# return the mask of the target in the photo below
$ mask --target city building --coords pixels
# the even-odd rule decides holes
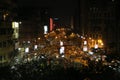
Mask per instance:
[[[48,15],[47,10],[46,8],[41,8],[38,10],[37,8],[36,13],[32,14],[31,14],[30,18],[28,15],[27,18],[24,18],[26,16],[22,16],[23,18],[21,18],[21,15],[19,17],[21,21],[20,20],[21,24],[19,26],[19,40],[18,38],[19,44],[19,50],[23,52],[24,53],[30,53],[34,52],[35,49],[33,48],[39,45],[39,41],[42,39],[44,39],[44,37],[50,30],[49,26],[50,27],[49,23],[50,25],[50,19]]]
[[[10,62],[11,59],[14,54],[14,46],[15,48],[13,37],[13,33],[14,29],[12,27],[12,22],[8,19],[10,19],[9,16],[10,18],[9,11],[4,11],[6,10],[2,11],[4,10],[0,10],[0,63],[6,63]]]
[[[118,24],[119,19],[118,21],[118,19],[119,15],[117,15],[118,11],[118,6],[119,2],[116,0],[81,0],[80,13],[80,23],[82,35],[89,37],[91,37],[93,39],[102,39],[104,44],[104,49],[105,47],[107,51],[110,52],[118,53],[119,51],[118,47],[119,45],[118,46],[119,41],[117,40],[119,40],[118,35],[119,34],[118,29],[119,31]]]
[[[44,35],[44,26],[48,26],[46,27],[49,28],[49,19],[48,15],[46,11],[46,9],[40,9],[40,11],[38,11],[34,14],[31,15],[31,17],[29,17],[26,19],[21,19],[21,22],[19,30],[20,36],[19,35],[19,40],[20,42],[27,41],[33,41],[39,38],[39,37],[43,37]],[[20,15],[19,19],[21,17]]]

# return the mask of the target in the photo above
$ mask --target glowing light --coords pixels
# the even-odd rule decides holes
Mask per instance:
[[[19,36],[19,23],[17,22],[12,22],[12,28],[14,29],[13,34],[13,38],[18,38]]]
[[[86,39],[84,36],[83,39]]]
[[[66,48],[62,47],[60,49],[60,54],[63,54],[65,49]]]
[[[29,61],[32,59],[28,58],[28,62]]]
[[[89,39],[92,39],[90,36]]]
[[[67,38],[67,36],[64,36],[64,38]]]
[[[43,56],[41,56],[41,58],[46,58]]]
[[[50,31],[54,30],[53,29],[53,20],[54,19],[50,18]]]
[[[63,46],[63,42],[61,40],[60,42],[60,46]]]
[[[59,58],[58,54],[56,57],[57,58]]]
[[[54,20],[58,20],[60,18],[54,18]]]
[[[14,28],[18,28],[19,27],[19,23],[17,22],[12,22],[12,27]]]
[[[19,52],[21,49],[22,48],[18,48]]]
[[[3,15],[3,19],[6,20],[6,18],[8,15],[8,13],[7,13]]]
[[[89,54],[93,55],[93,52],[90,51]]]
[[[55,39],[59,38],[57,37],[56,35]]]
[[[40,37],[37,39],[40,40]]]
[[[48,26],[46,24],[44,27],[44,34],[47,34],[48,30]]]
[[[30,41],[27,42],[30,43]]]
[[[19,22],[19,24],[22,24],[22,22]]]
[[[83,36],[80,37],[83,38]]]
[[[87,41],[84,41],[84,45],[87,45]]]
[[[34,45],[34,50],[35,50],[39,47],[37,45]]]
[[[63,54],[61,57],[65,57]]]
[[[94,40],[95,39],[92,39],[92,43]]]
[[[37,56],[37,53],[33,54],[36,56]]]
[[[101,41],[99,38],[98,43],[102,43],[102,39]]]
[[[105,44],[101,43],[102,46]]]
[[[85,52],[89,50],[88,49],[87,46],[84,46],[83,48],[83,52],[84,50]]]
[[[29,52],[29,48],[25,48],[25,53],[28,53]]]
[[[94,47],[96,50],[98,47],[98,45],[96,43]]]

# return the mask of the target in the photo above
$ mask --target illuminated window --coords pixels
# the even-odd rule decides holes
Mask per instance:
[[[61,40],[60,42],[60,46],[63,46],[63,42]]]
[[[44,34],[47,34],[48,32],[48,26],[45,25],[44,28]]]
[[[19,23],[17,22],[12,22],[12,28],[18,28],[19,27]]]
[[[29,52],[29,48],[26,48],[25,51],[25,53],[28,53]]]
[[[37,45],[34,45],[34,50],[35,50],[39,47]]]
[[[96,43],[94,47],[96,50],[98,47],[98,45]]]
[[[84,45],[87,45],[87,41],[84,41]]]
[[[88,51],[88,50],[87,46],[84,46],[83,49],[83,51]]]
[[[18,38],[19,36],[19,23],[17,22],[12,22],[12,28],[14,29],[13,32],[13,38]]]
[[[66,48],[62,47],[60,49],[60,54],[63,54],[65,49]]]

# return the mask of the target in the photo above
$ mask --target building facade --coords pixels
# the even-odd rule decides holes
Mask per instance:
[[[1,10],[0,15],[0,63],[6,63],[10,62],[11,59],[13,55],[14,51],[14,47],[13,32],[14,30],[12,28],[12,23],[9,19],[9,12],[4,10],[5,11]]]
[[[104,44],[104,48],[106,48],[110,53],[112,49],[112,52],[117,53],[118,53],[118,42],[119,38],[116,36],[119,34],[118,31],[119,30],[118,25],[118,18],[116,18],[120,15],[117,15],[118,11],[118,3],[120,3],[116,0],[81,0],[82,5],[80,7],[81,14],[80,12],[81,17],[80,21],[81,21],[80,25],[81,25],[82,34],[92,38],[95,39],[99,39],[99,38],[103,40]]]

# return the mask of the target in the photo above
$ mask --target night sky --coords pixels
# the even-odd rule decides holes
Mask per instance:
[[[0,9],[2,5],[4,8],[5,6],[6,10],[11,9],[8,11],[10,11],[16,14],[18,16],[15,16],[14,20],[23,21],[21,20],[30,21],[28,20],[33,21],[41,21],[39,20],[46,22],[40,17],[44,17],[45,20],[46,18],[45,19],[46,15],[45,17],[46,14],[48,19],[50,16],[51,18],[55,18],[60,19],[56,22],[60,22],[58,24],[62,25],[66,26],[64,25],[70,26],[71,18],[72,16],[76,16],[76,13],[78,16],[78,11],[80,10],[79,7],[79,1],[81,0],[0,0]]]
[[[18,12],[20,16],[30,16],[36,14],[38,12],[42,9],[47,9],[48,12],[50,16],[70,16],[75,15],[75,11],[78,9],[78,5],[77,0],[19,0],[15,3],[17,3],[17,12]]]

